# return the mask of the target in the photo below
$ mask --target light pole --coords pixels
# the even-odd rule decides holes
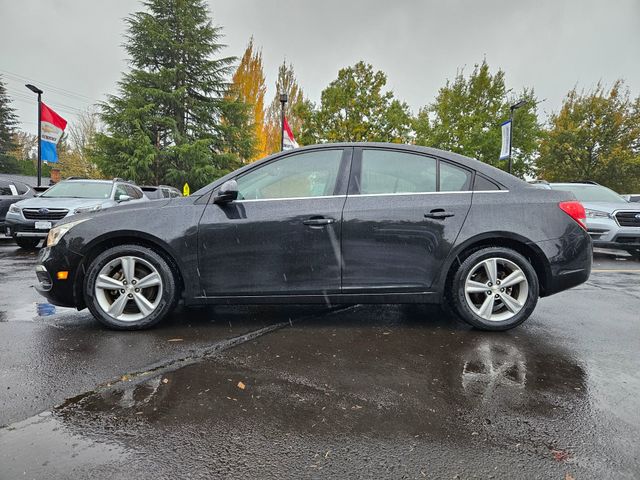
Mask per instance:
[[[513,130],[514,126],[513,121],[513,115],[515,110],[523,106],[527,103],[526,100],[521,100],[516,103],[510,106],[510,119],[509,140],[508,173],[512,174],[512,146]]]
[[[41,96],[43,91],[31,84],[24,85],[30,90],[38,95],[37,100],[38,118],[37,151],[38,162],[37,167],[37,183],[38,187],[41,186],[41,176],[42,172],[41,167]]]
[[[285,106],[288,100],[288,96],[285,92],[280,94],[281,110],[281,151],[283,150],[284,146],[284,131],[285,111]]]

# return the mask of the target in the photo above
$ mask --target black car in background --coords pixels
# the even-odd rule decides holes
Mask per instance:
[[[181,299],[185,305],[211,304],[310,303],[449,303],[459,316],[474,327],[501,331],[519,325],[531,315],[539,299],[587,281],[591,267],[591,241],[585,230],[585,210],[570,192],[538,189],[496,168],[462,156],[424,147],[383,144],[358,143],[317,145],[280,153],[241,168],[188,196],[75,216],[52,229],[36,266],[40,292],[56,305],[87,308],[106,326],[119,329],[141,329],[160,322]]]
[[[4,232],[5,219],[7,212],[12,204],[24,199],[27,198],[33,197],[35,193],[33,189],[27,185],[21,182],[10,180],[6,180],[0,179],[0,232]]]

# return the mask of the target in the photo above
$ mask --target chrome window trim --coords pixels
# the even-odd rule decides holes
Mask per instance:
[[[413,192],[391,193],[367,194],[334,195],[324,196],[291,197],[283,198],[253,199],[236,200],[232,203],[242,203],[258,202],[279,201],[302,200],[335,198],[358,197],[398,196],[421,195],[461,194],[478,193],[509,193],[509,190],[491,190],[479,191],[467,190],[465,191],[451,191],[429,192]]]

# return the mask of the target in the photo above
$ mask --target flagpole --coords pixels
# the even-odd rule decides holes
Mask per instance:
[[[37,186],[40,187],[41,185],[42,166],[41,151],[41,96],[43,91],[31,84],[24,85],[30,90],[38,95],[37,100],[38,116],[37,114],[38,119],[37,152],[38,162],[37,167]]]
[[[285,112],[285,104],[286,104],[288,100],[288,96],[285,92],[280,94],[281,110],[281,151],[285,150],[284,149],[284,132]]]

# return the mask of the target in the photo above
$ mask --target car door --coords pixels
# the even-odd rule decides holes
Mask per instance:
[[[264,295],[320,295],[340,292],[341,268],[341,215],[345,200],[352,149],[331,147],[301,152],[291,152],[239,175],[236,179],[238,186],[238,200],[222,205],[213,203],[214,193],[202,216],[198,233],[199,272],[203,296],[209,297],[233,295],[257,296]]]
[[[424,291],[428,290],[455,241],[471,205],[473,172],[460,166],[449,163],[434,157],[406,151],[378,148],[356,149],[347,199],[343,213],[342,245],[343,249],[343,293],[379,291],[392,292]]]

